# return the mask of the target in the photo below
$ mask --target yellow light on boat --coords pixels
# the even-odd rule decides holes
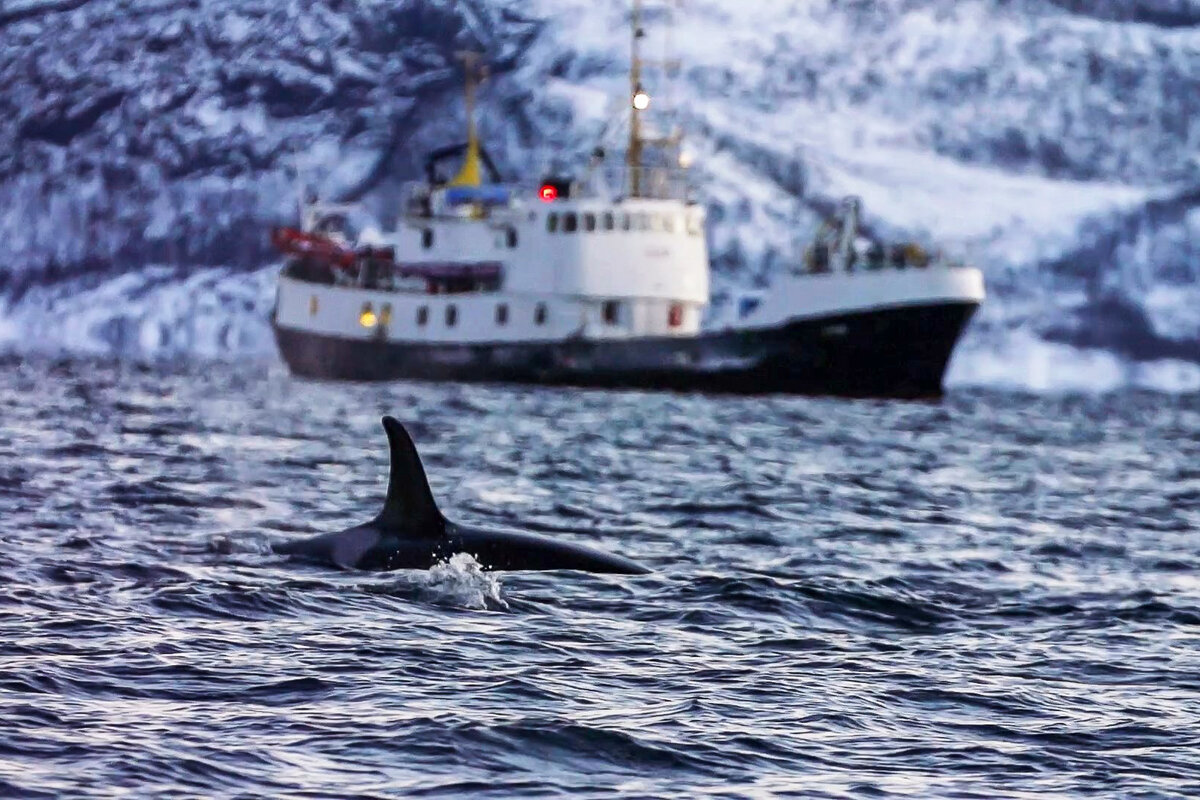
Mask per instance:
[[[372,328],[376,326],[378,319],[370,304],[369,303],[364,305],[359,318],[360,324],[365,328]]]
[[[632,101],[633,108],[638,111],[644,111],[649,107],[651,98],[649,94],[643,89],[639,88],[633,96]]]

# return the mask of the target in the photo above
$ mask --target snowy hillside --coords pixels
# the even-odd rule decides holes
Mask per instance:
[[[796,253],[797,237],[844,193],[862,194],[872,228],[964,256],[986,268],[991,295],[951,368],[951,381],[1053,386],[1138,384],[1190,388],[1200,387],[1200,123],[1200,0],[681,0],[670,29],[652,22],[650,41],[682,59],[682,75],[655,95],[679,110],[713,224],[710,241],[721,284],[765,285]],[[628,51],[625,0],[156,0],[22,0],[0,6],[0,230],[11,254],[0,279],[0,335],[15,349],[86,349],[140,354],[272,352],[264,321],[272,290],[264,228],[293,215],[298,177],[330,195],[359,200],[386,219],[401,182],[416,175],[424,152],[461,137],[460,79],[453,55],[464,47],[487,52],[494,76],[484,91],[483,128],[490,150],[508,174],[527,176],[590,151],[625,87]]]

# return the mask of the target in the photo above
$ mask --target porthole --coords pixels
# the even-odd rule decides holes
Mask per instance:
[[[602,314],[605,324],[610,325],[617,325],[619,318],[620,302],[611,300],[603,302],[602,310]]]
[[[593,213],[586,213],[584,216],[584,228],[586,232],[594,232],[596,229],[596,215]]]
[[[445,323],[447,327],[455,327],[457,320],[457,309],[455,305],[451,304],[446,307],[445,314]]]
[[[417,311],[416,321],[418,326],[425,326],[428,322],[429,311],[427,306],[420,306]]]
[[[563,219],[563,232],[568,233],[572,233],[576,231],[578,226],[578,221],[575,213],[565,213]]]
[[[421,246],[425,249],[429,249],[433,246],[434,240],[434,233],[432,229],[428,228],[423,228],[421,231]]]
[[[535,308],[534,320],[537,325],[544,325],[547,319],[548,311],[545,303],[539,302]]]
[[[507,304],[502,303],[497,305],[495,314],[496,324],[500,326],[506,325],[508,320],[508,308]]]

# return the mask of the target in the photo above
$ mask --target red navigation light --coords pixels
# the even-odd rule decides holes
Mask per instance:
[[[557,198],[559,193],[557,187],[552,184],[544,184],[539,191],[539,195],[542,201],[547,203],[555,201]]]

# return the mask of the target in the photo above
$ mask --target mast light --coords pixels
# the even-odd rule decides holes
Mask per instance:
[[[649,94],[642,88],[638,87],[633,96],[632,101],[633,108],[638,111],[644,111],[649,107],[651,98]]]

